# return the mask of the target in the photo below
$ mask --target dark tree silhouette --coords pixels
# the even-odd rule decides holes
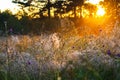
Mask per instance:
[[[47,11],[48,17],[49,18],[51,18],[51,12],[52,2],[51,4],[50,0],[46,0],[45,3],[46,3],[42,9],[40,11],[40,15],[43,16],[43,14],[46,10]]]
[[[58,16],[59,13],[61,18],[61,15],[65,13],[66,11],[66,1],[56,1],[53,6],[56,10],[54,12],[55,16]]]
[[[82,17],[82,7],[84,3],[84,0],[67,0],[70,2],[67,7],[67,11],[73,10],[74,14],[74,17],[76,17],[76,7],[79,7],[79,12],[80,10],[79,14],[80,12],[80,17]]]
[[[80,15],[82,11],[82,9],[81,9],[84,3],[84,0],[69,0],[67,1],[56,1],[55,5],[54,3],[54,8],[56,8],[56,9],[55,13],[58,14],[58,13],[61,14],[68,13],[69,11],[73,11],[74,17],[76,17],[76,7],[79,7]],[[80,16],[82,16],[81,14]]]

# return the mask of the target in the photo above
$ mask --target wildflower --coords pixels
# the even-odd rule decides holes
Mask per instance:
[[[120,54],[115,55],[118,57],[120,57]]]
[[[107,50],[107,54],[110,55],[111,55],[111,51],[109,50]]]
[[[30,61],[27,62],[29,66],[31,63]]]
[[[13,29],[11,27],[9,31],[12,32],[13,32]]]

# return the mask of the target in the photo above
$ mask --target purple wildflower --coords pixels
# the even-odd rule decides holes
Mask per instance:
[[[10,32],[13,32],[13,30],[14,29],[10,28]]]
[[[110,55],[111,55],[111,51],[109,50],[107,50],[107,54]]]
[[[29,66],[31,63],[31,61],[26,62],[28,63]]]
[[[120,54],[115,55],[118,57],[120,57]]]

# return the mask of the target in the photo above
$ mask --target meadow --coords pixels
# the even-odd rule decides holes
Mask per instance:
[[[61,26],[62,28],[56,32],[50,33],[42,33],[39,35],[30,34],[24,35],[13,35],[1,36],[0,39],[0,80],[120,80],[120,24],[119,20],[115,19],[114,21],[109,21],[105,23],[98,20],[98,22],[95,20],[88,20],[88,19],[80,23],[76,20],[76,25],[70,20],[66,18],[65,19],[61,19]]]

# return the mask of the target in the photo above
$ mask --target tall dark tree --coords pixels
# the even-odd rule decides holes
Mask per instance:
[[[53,5],[53,6],[56,10],[54,12],[55,16],[58,16],[59,13],[61,18],[61,15],[65,13],[66,11],[66,1],[56,1]]]
[[[73,12],[75,18],[76,17],[76,13],[77,15],[76,11],[77,13],[76,8],[79,7],[80,13],[81,14],[82,10],[83,9],[81,9],[84,3],[84,0],[68,0],[66,1],[56,1],[55,5],[54,3],[56,10],[56,12],[62,14],[67,13],[71,11]],[[83,15],[79,15],[81,16]]]
[[[50,12],[51,4],[50,0],[48,0],[47,6],[48,12],[48,16],[50,19],[51,15]]]
[[[81,18],[82,16],[82,7],[84,3],[84,0],[67,0],[70,2],[67,7],[68,7],[69,10],[73,10],[74,14],[74,17],[76,17],[76,8],[79,7],[80,15]]]

